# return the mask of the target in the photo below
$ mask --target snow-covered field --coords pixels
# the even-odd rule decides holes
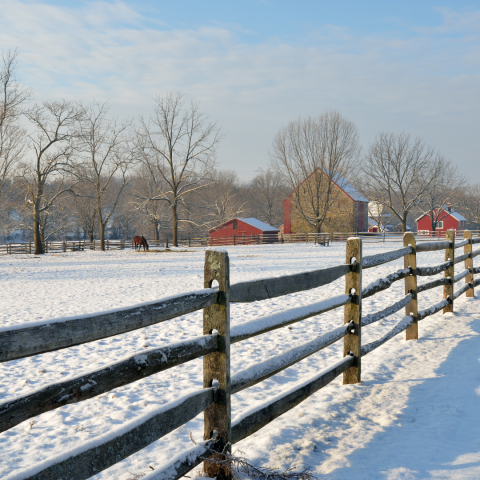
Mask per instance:
[[[309,466],[318,477],[368,479],[480,478],[480,363],[480,300],[461,297],[455,304],[455,314],[430,316],[420,323],[420,341],[405,342],[403,333],[364,358],[362,384],[343,386],[339,378],[295,408],[234,447],[258,465],[299,469]],[[4,256],[0,258],[1,296],[0,328],[35,321],[91,313],[131,306],[203,287],[204,250],[194,249],[186,252],[157,253],[111,252],[85,252],[31,256]],[[0,479],[19,479],[40,464],[107,433],[114,434],[115,430],[202,385],[202,363],[199,359],[78,404],[69,405],[37,417],[0,434]],[[58,380],[95,370],[130,354],[202,334],[201,311],[144,329],[60,351],[0,364],[0,403]],[[345,262],[345,243],[336,243],[329,247],[306,245],[240,246],[228,248],[231,264],[231,283],[322,268]],[[306,342],[343,323],[343,308],[338,309],[232,346],[232,373]],[[127,480],[155,469],[191,445],[190,432],[195,440],[203,439],[202,415],[145,449],[92,478]],[[233,417],[323,369],[342,357],[342,342],[338,342],[277,375],[233,397]],[[231,305],[232,325],[343,293],[344,278],[327,286],[269,301]],[[402,280],[387,290],[363,301],[363,315],[380,310],[405,296]],[[385,320],[362,329],[363,345],[381,336],[404,315],[401,311]],[[363,272],[363,286],[404,266],[402,259]],[[419,310],[442,300],[442,287],[419,294]],[[418,254],[418,266],[442,264],[444,251]],[[402,247],[400,243],[364,244],[364,256]],[[433,279],[425,276],[419,283]]]

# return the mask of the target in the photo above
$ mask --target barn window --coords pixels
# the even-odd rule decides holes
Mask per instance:
[[[443,221],[439,221],[437,224],[437,227],[435,227],[441,229],[445,228],[443,226]]]
[[[233,229],[238,229],[238,222],[239,221],[235,220],[233,222]]]

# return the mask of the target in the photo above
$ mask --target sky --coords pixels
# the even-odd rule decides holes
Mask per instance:
[[[36,100],[71,99],[110,101],[111,113],[123,117],[148,116],[152,109],[154,96],[171,92],[182,92],[189,99],[200,102],[201,109],[220,125],[225,136],[219,150],[219,168],[236,170],[242,180],[249,180],[268,165],[268,155],[274,135],[283,126],[301,116],[319,115],[328,110],[337,110],[357,125],[364,154],[378,132],[407,132],[424,140],[454,162],[471,182],[480,182],[480,136],[478,129],[480,106],[480,3],[473,1],[405,0],[401,2],[358,0],[316,1],[232,0],[214,1],[50,1],[0,0],[0,50],[17,48],[19,52],[18,79],[34,89]]]

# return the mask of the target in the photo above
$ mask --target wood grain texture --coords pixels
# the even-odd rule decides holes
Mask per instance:
[[[260,322],[251,321],[246,324],[236,326],[232,331],[232,334],[230,339],[232,344],[266,333],[273,330],[287,326],[307,318],[321,314],[344,305],[352,301],[351,295],[340,295],[340,296],[327,299],[316,304],[316,308],[312,308],[306,313],[298,314],[298,311],[305,312],[305,307],[291,310],[297,310],[297,313],[290,316],[289,311],[283,312],[279,315],[275,314],[271,315],[275,320],[267,324],[264,320],[267,317],[262,317]],[[249,328],[244,327],[249,326]]]
[[[395,260],[404,256],[412,252],[412,248],[406,247],[398,250],[386,252],[379,254],[371,256],[367,256],[363,258],[362,264],[362,268],[366,269],[381,265]]]
[[[347,356],[333,366],[325,370],[311,380],[305,383],[299,388],[279,396],[274,401],[266,402],[265,406],[256,409],[251,413],[236,421],[232,428],[232,442],[236,443],[257,431],[275,419],[296,406],[310,396],[329,383],[342,373],[353,367],[354,360],[352,356]]]
[[[135,453],[189,421],[207,408],[214,400],[214,388],[202,390],[194,395],[188,395],[182,400],[174,402],[173,406],[153,416],[139,425],[131,428],[113,439],[107,434],[104,442],[101,437],[97,439],[96,445],[65,460],[48,467],[26,479],[27,480],[85,480],[95,475]]]
[[[462,254],[464,255],[456,256],[454,263],[455,264],[456,264],[460,263],[464,261],[470,257],[470,252],[466,253]]]
[[[230,302],[244,303],[264,300],[319,287],[330,283],[347,274],[351,269],[350,265],[339,265],[333,267],[292,275],[238,283],[231,286],[230,293]]]
[[[454,264],[451,262],[444,262],[442,264],[430,267],[417,267],[416,272],[417,276],[432,276],[437,274],[443,272],[452,266]]]
[[[443,250],[451,247],[451,244],[449,240],[445,241],[427,242],[419,242],[416,247],[416,251],[417,253],[421,252],[425,252]]]
[[[362,319],[362,327],[366,326],[383,319],[392,314],[407,306],[411,301],[414,295],[408,294],[404,298],[392,305],[378,312],[364,316]]]
[[[344,325],[348,324],[352,321],[354,326],[352,334],[351,330],[344,338],[344,357],[353,355],[354,359],[353,364],[348,370],[343,373],[343,384],[352,384],[361,382],[361,332],[362,300],[362,267],[363,263],[362,252],[362,241],[358,238],[351,238],[347,240],[346,249],[346,264],[352,264],[352,271],[345,276],[345,293],[353,295],[353,301],[344,306]],[[351,263],[355,260],[355,263]]]
[[[433,281],[422,284],[417,286],[417,294],[424,291],[434,288],[439,286],[448,285],[452,283],[451,279],[447,278],[442,278]]]
[[[461,296],[463,293],[467,292],[471,289],[473,288],[471,284],[465,284],[456,292],[454,294],[453,298],[454,300]]]
[[[330,345],[342,338],[347,334],[348,326],[343,326],[325,333],[307,343],[286,351],[281,354],[254,365],[233,375],[231,380],[232,384],[232,395],[242,390],[250,387],[272,376]]]
[[[203,357],[203,383],[205,389],[211,387],[214,380],[219,381],[214,403],[207,408],[204,413],[204,441],[218,437],[221,441],[216,443],[220,451],[223,450],[224,446],[231,443],[231,390],[230,367],[230,310],[229,257],[225,251],[207,250],[205,254],[204,283],[204,288],[212,288],[212,282],[216,280],[219,286],[219,293],[216,303],[204,309],[203,316],[203,335],[210,335],[215,329],[218,333],[218,350]],[[212,462],[204,461],[204,472],[211,477],[228,477],[228,472],[224,470],[220,471],[218,466]]]
[[[362,294],[363,299],[367,298],[379,292],[390,288],[393,283],[400,280],[405,278],[410,275],[411,275],[411,271],[408,269],[402,269],[384,278],[379,279],[373,282],[369,285],[363,289]]]
[[[424,310],[420,311],[419,311],[417,316],[419,321],[438,312],[450,304],[452,300],[449,298],[443,300],[437,304],[434,305]]]
[[[407,329],[408,327],[412,325],[413,320],[413,316],[405,316],[401,321],[397,323],[397,325],[386,334],[379,339],[375,341],[368,344],[362,346],[362,356],[366,355],[372,351],[385,343],[396,335]]]
[[[213,304],[217,297],[217,292],[212,291],[194,292],[180,295],[146,305],[110,313],[75,319],[26,328],[19,328],[0,332],[0,362],[22,358],[98,340],[155,324],[199,310]]]
[[[405,294],[412,294],[412,301],[405,307],[405,316],[411,316],[413,320],[411,324],[406,329],[406,340],[418,340],[417,301],[417,278],[416,271],[417,267],[416,250],[416,243],[414,233],[408,232],[404,234],[403,242],[405,247],[411,246],[413,250],[411,254],[406,255],[404,258],[404,268],[412,271],[411,275],[405,278]]]
[[[453,264],[444,272],[444,276],[449,278],[452,280],[451,284],[444,285],[444,299],[450,298],[450,302],[443,308],[443,314],[454,311],[453,297],[454,299],[454,287],[453,283],[454,277],[455,250],[455,230],[448,230],[446,233],[446,240],[451,244],[445,251],[445,262],[449,261]]]
[[[89,399],[118,387],[128,384],[202,356],[217,350],[218,340],[217,335],[209,335],[166,346],[162,348],[150,349],[131,356],[101,369],[67,380],[49,385],[34,392],[0,403],[0,433],[30,418],[60,407],[67,404],[75,403]]]
[[[471,231],[465,229],[464,234],[464,238],[467,242],[464,247],[464,254],[468,255],[465,260],[465,269],[469,269],[470,274],[466,276],[465,281],[466,284],[470,284],[471,288],[466,292],[466,297],[470,298],[474,297],[474,273],[472,252],[472,236]]]

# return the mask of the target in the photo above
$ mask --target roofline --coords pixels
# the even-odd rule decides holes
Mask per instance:
[[[302,184],[308,180],[315,172],[316,170],[320,170],[323,175],[327,174],[317,166],[312,172],[312,173],[307,176],[295,189],[293,189],[291,193],[285,198],[284,202],[291,197],[296,190],[300,188]],[[346,195],[355,203],[355,202],[364,203],[369,203],[369,201],[354,200],[343,188],[339,186],[337,182],[332,179],[331,181]],[[347,180],[346,183],[348,183]],[[352,188],[354,188],[353,185]]]

